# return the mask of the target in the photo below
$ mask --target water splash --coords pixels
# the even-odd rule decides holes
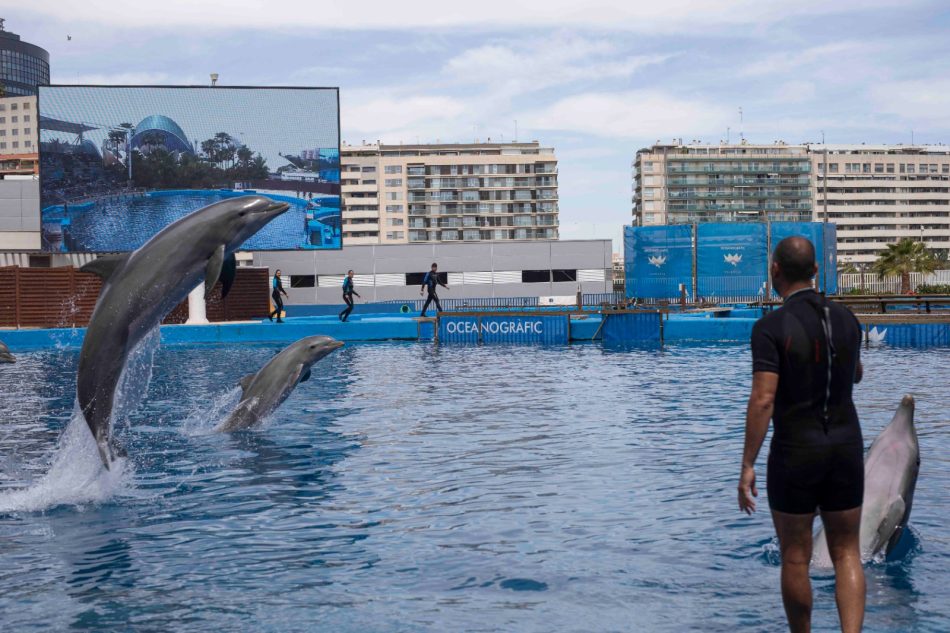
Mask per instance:
[[[26,488],[14,490],[0,496],[0,512],[27,512],[44,511],[57,506],[66,505],[81,507],[87,504],[100,504],[119,496],[134,494],[134,467],[128,458],[116,458],[109,471],[103,467],[96,444],[77,401],[70,419],[55,448],[48,472]],[[142,338],[130,354],[116,390],[111,424],[114,433],[118,423],[127,427],[130,415],[143,400],[151,381],[154,355],[160,345],[160,332],[157,326]]]
[[[211,398],[210,407],[203,403],[196,406],[184,420],[180,427],[183,435],[193,436],[207,435],[213,433],[218,425],[227,419],[231,412],[238,403],[241,393],[240,385]]]
[[[114,461],[110,471],[103,468],[95,443],[77,403],[73,414],[55,449],[48,472],[29,487],[0,494],[0,512],[30,512],[43,511],[62,505],[82,506],[103,503],[118,495],[131,494],[134,470],[128,459],[121,458]]]

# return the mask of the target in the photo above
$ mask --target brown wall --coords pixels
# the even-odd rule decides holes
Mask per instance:
[[[70,327],[87,325],[93,311],[101,286],[101,280],[93,274],[81,272],[73,267],[41,268],[12,267],[0,267],[0,327]],[[267,316],[269,309],[268,290],[269,274],[267,268],[239,268],[227,300],[221,301],[221,283],[217,284],[207,305],[207,318],[213,322],[261,318]],[[186,299],[168,314],[162,323],[184,323],[188,317],[188,308]]]

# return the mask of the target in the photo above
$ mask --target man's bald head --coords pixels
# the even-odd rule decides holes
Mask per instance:
[[[814,246],[808,239],[798,236],[784,238],[776,247],[773,254],[773,261],[778,267],[784,280],[789,283],[808,281],[814,276],[816,267]]]

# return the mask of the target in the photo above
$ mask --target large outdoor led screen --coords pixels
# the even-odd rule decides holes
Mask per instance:
[[[201,207],[226,198],[254,193],[291,203],[291,208],[242,245],[244,250],[340,249],[341,243],[338,89],[334,88],[282,88],[131,86],[55,86],[39,87],[40,170],[43,249],[53,252],[108,252],[135,250],[166,225]]]

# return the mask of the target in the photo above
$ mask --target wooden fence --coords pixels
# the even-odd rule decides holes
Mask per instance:
[[[0,268],[0,327],[74,327],[87,325],[92,313],[101,288],[101,280],[96,275],[82,272],[70,266],[53,268],[28,268],[10,266]],[[209,321],[215,322],[261,318],[267,316],[269,309],[269,271],[264,268],[238,268],[236,279],[226,300],[221,300],[221,283],[217,284],[207,304],[207,316]],[[162,323],[184,323],[188,317],[188,307],[186,299],[173,309]]]

